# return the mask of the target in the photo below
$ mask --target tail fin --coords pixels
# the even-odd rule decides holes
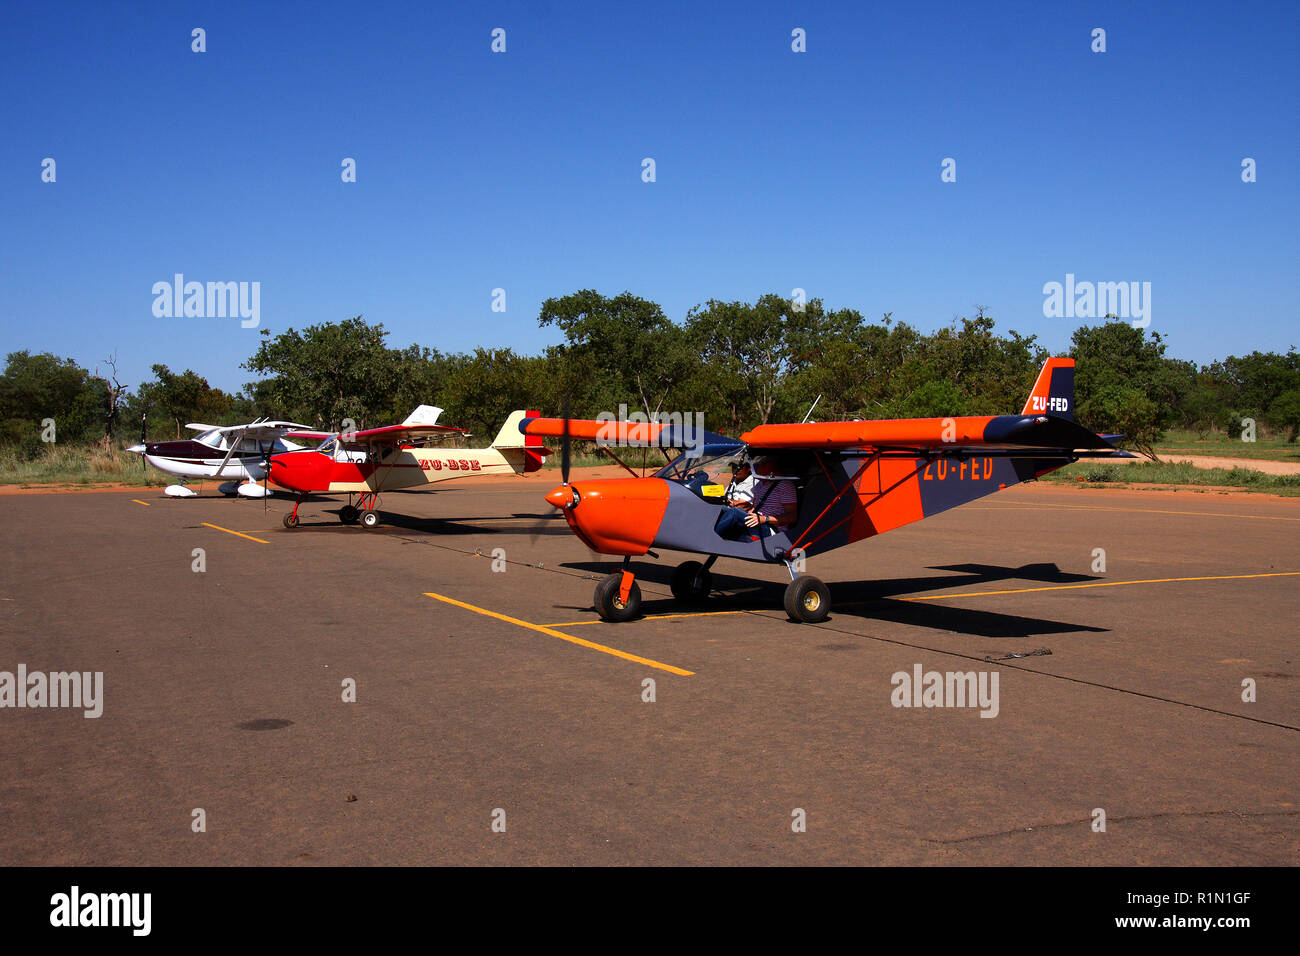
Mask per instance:
[[[521,426],[525,419],[539,417],[540,412],[516,410],[509,415],[490,447],[499,449],[541,446],[541,439],[537,436],[527,436],[521,431]]]
[[[443,409],[436,406],[418,405],[402,424],[405,425],[435,425]]]
[[[502,452],[515,471],[529,473],[539,470],[550,451],[543,446],[542,437],[535,435],[527,435],[522,432],[522,425],[527,419],[538,418],[541,412],[534,410],[527,411],[517,410],[509,415],[490,447]]]
[[[1045,362],[1021,415],[1046,415],[1074,422],[1074,380],[1075,362],[1074,358],[1052,357]]]

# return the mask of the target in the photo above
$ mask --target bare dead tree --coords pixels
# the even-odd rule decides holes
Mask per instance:
[[[99,443],[106,451],[111,447],[115,434],[115,428],[121,406],[129,387],[121,384],[118,379],[116,351],[104,360],[110,371],[107,375],[100,375],[97,366],[91,377],[104,382],[107,392],[107,404],[105,410],[104,426],[105,432]]]

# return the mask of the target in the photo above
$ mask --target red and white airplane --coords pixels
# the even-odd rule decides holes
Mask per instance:
[[[480,449],[438,447],[441,443],[468,434],[462,429],[435,424],[441,409],[421,405],[404,424],[343,433],[300,431],[287,433],[289,438],[323,440],[317,448],[279,453],[269,459],[269,480],[298,494],[292,512],[283,518],[284,527],[292,529],[299,524],[298,509],[307,494],[348,493],[348,503],[338,514],[344,524],[360,523],[367,529],[380,524],[375,502],[383,491],[423,487],[438,482],[476,475],[526,474],[539,470],[550,452],[536,436],[524,436],[520,426],[526,419],[539,417],[539,411],[513,411],[490,446]]]

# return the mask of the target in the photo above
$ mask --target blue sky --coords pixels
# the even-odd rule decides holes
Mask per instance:
[[[3,350],[50,350],[90,366],[116,349],[123,382],[138,385],[153,362],[194,370],[230,390],[252,377],[240,368],[260,336],[231,318],[155,318],[151,286],[182,272],[187,280],[261,282],[261,326],[274,332],[361,314],[390,330],[389,343],[462,351],[484,344],[535,353],[557,336],[536,324],[541,301],[586,287],[653,298],[676,320],[707,298],[746,299],[797,288],[875,320],[884,312],[929,331],[985,305],[1003,330],[1013,328],[1061,351],[1078,321],[1043,317],[1043,283],[1062,280],[1151,282],[1151,323],[1177,356],[1199,361],[1295,344],[1300,267],[1298,4],[587,4],[553,3],[55,3],[5,7],[0,56],[6,134],[0,144],[0,326]],[[357,160],[357,183],[340,181],[343,157]],[[1258,182],[1241,182],[1242,158],[1256,159]],[[943,158],[956,159],[957,182],[940,182]],[[207,52],[191,52],[192,28],[206,29]],[[506,29],[506,53],[490,52],[494,27]],[[57,182],[41,182],[43,158],[56,159]],[[807,53],[791,51],[793,28],[806,30]],[[1095,27],[1106,29],[1106,53],[1090,51]],[[642,182],[642,158],[655,159],[657,182]],[[506,312],[492,312],[492,289],[506,289]]]

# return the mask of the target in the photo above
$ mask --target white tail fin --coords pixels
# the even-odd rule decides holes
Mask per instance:
[[[496,437],[490,446],[498,449],[507,448],[523,448],[526,443],[526,437],[520,430],[520,425],[529,414],[522,410],[516,410],[509,415]]]
[[[545,462],[548,451],[543,445],[541,437],[534,435],[526,435],[519,429],[526,419],[539,417],[540,412],[517,410],[510,414],[490,447],[499,451],[516,474],[527,474],[539,470]]]
[[[435,425],[443,409],[435,406],[420,405],[400,424],[405,425]]]

